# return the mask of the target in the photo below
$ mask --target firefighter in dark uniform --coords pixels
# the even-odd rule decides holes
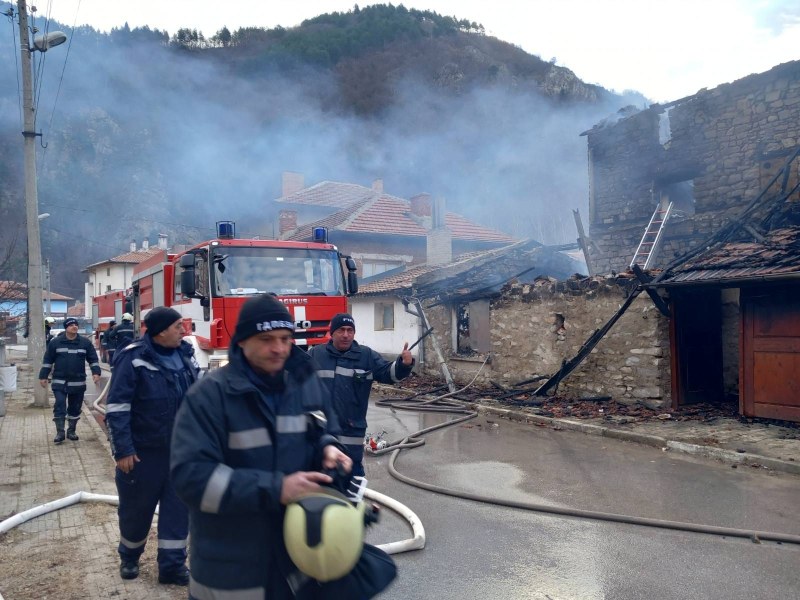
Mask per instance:
[[[396,383],[408,376],[413,369],[414,361],[406,343],[400,355],[394,362],[387,361],[377,352],[355,341],[355,323],[351,314],[341,313],[333,317],[330,324],[331,338],[327,344],[312,347],[309,353],[316,362],[320,376],[332,400],[341,430],[338,440],[344,444],[348,454],[353,461],[353,475],[364,476],[365,472],[363,466],[364,440],[367,424],[366,418],[369,397],[373,381],[389,384]]]
[[[178,414],[173,437],[171,471],[177,493],[189,507],[191,518],[191,568],[190,599],[237,598],[252,600],[286,600],[290,598],[368,598],[391,582],[397,572],[390,559],[379,567],[367,563],[363,554],[355,571],[363,569],[370,573],[369,581],[375,584],[370,593],[341,586],[357,584],[360,580],[349,575],[328,584],[319,584],[299,572],[289,557],[284,543],[283,522],[286,505],[301,495],[319,490],[321,485],[331,483],[331,477],[319,471],[340,466],[348,472],[352,463],[327,427],[337,428],[329,400],[308,356],[292,343],[293,321],[286,307],[272,295],[265,294],[249,299],[242,307],[229,351],[229,364],[211,372],[189,391]],[[314,416],[322,412],[328,417],[328,424]]]
[[[40,385],[45,388],[52,370],[51,386],[55,399],[53,415],[56,428],[55,444],[61,444],[67,436],[71,441],[78,441],[76,426],[80,417],[86,386],[86,362],[90,367],[93,381],[96,385],[100,378],[101,371],[95,349],[88,339],[78,334],[79,323],[76,318],[68,317],[64,322],[65,331],[56,336],[47,346],[39,374]],[[64,432],[65,419],[69,422],[66,437]]]
[[[188,585],[189,575],[185,563],[187,554],[188,516],[186,508],[176,495],[169,477],[170,443],[175,416],[185,393],[198,376],[199,370],[191,345],[183,340],[182,316],[172,308],[158,307],[149,311],[144,320],[147,330],[141,338],[118,350],[114,359],[115,366],[106,408],[106,420],[117,466],[115,478],[119,496],[119,517],[120,539],[118,550],[121,559],[120,574],[123,579],[135,579],[139,573],[139,559],[144,550],[156,507],[159,503],[157,558],[160,584]]]
[[[114,364],[114,357],[116,352],[123,349],[133,341],[135,334],[132,314],[126,312],[122,316],[122,322],[111,329],[107,334],[107,341],[109,357],[109,363],[113,368]]]

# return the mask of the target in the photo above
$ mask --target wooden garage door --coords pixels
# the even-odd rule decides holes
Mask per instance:
[[[796,421],[800,421],[800,300],[800,285],[776,288],[762,288],[758,290],[742,290],[743,327],[740,382],[741,386],[741,411],[747,416]]]

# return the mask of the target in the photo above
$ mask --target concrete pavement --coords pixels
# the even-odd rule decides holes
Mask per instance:
[[[84,502],[34,518],[0,536],[0,594],[6,600],[80,599],[153,600],[185,598],[187,589],[157,584],[155,527],[141,563],[142,571],[138,580],[124,581],[119,577],[117,552],[118,532],[115,505],[98,502]],[[78,426],[80,441],[53,445],[52,395],[48,409],[31,407],[38,365],[30,365],[21,349],[10,347],[6,359],[18,365],[18,389],[7,400],[6,415],[0,418],[0,520],[80,491],[116,496],[113,461],[105,434],[88,407],[101,390],[90,384],[83,416]],[[690,422],[655,422],[612,424],[589,420],[585,421],[554,419],[483,404],[480,409],[505,417],[528,422],[532,425],[575,430],[657,446],[672,452],[687,452],[730,463],[800,474],[800,429],[756,423],[741,423],[735,419],[717,419],[710,423]]]
[[[119,537],[115,505],[103,502],[82,502],[31,519],[0,536],[0,594],[4,600],[81,600],[85,599],[144,600],[173,600],[187,598],[186,587],[158,585],[155,558],[157,546],[156,531],[154,526],[141,563],[141,574],[137,580],[125,581],[119,577],[117,547]],[[32,407],[33,385],[37,385],[38,365],[31,365],[19,347],[7,347],[7,361],[18,365],[18,389],[7,399],[5,416],[0,418],[0,521],[38,506],[82,491],[115,496],[114,464],[105,434],[87,406],[102,390],[89,382],[83,414],[77,426],[78,442],[67,441],[57,446],[52,442],[55,432],[52,416],[53,397],[49,391],[49,408]]]

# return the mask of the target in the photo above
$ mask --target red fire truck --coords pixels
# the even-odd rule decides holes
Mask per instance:
[[[214,368],[227,362],[227,351],[241,307],[248,298],[261,293],[274,293],[287,307],[295,322],[295,344],[305,347],[327,342],[330,319],[337,313],[347,311],[347,295],[357,292],[356,264],[351,257],[343,257],[334,245],[327,243],[327,230],[321,227],[314,230],[314,242],[301,242],[249,239],[235,239],[233,222],[219,222],[217,226],[217,238],[196,245],[179,253],[164,251],[137,265],[133,272],[133,313],[137,331],[148,311],[157,306],[170,306],[183,315],[187,341],[195,346],[196,357],[203,368]],[[342,267],[342,259],[348,269],[346,278]]]

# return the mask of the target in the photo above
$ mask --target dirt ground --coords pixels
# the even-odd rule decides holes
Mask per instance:
[[[157,584],[157,567],[155,561],[157,542],[155,528],[151,533],[145,552],[140,562],[141,570],[139,579],[129,582],[121,580],[118,573],[119,562],[115,544],[108,541],[108,532],[116,535],[117,519],[115,506],[101,503],[80,503],[34,519],[0,537],[0,587],[4,600],[140,600],[148,599],[183,600],[188,596],[187,588]],[[44,519],[58,520],[63,524],[75,523],[75,526],[49,527],[35,521]]]

